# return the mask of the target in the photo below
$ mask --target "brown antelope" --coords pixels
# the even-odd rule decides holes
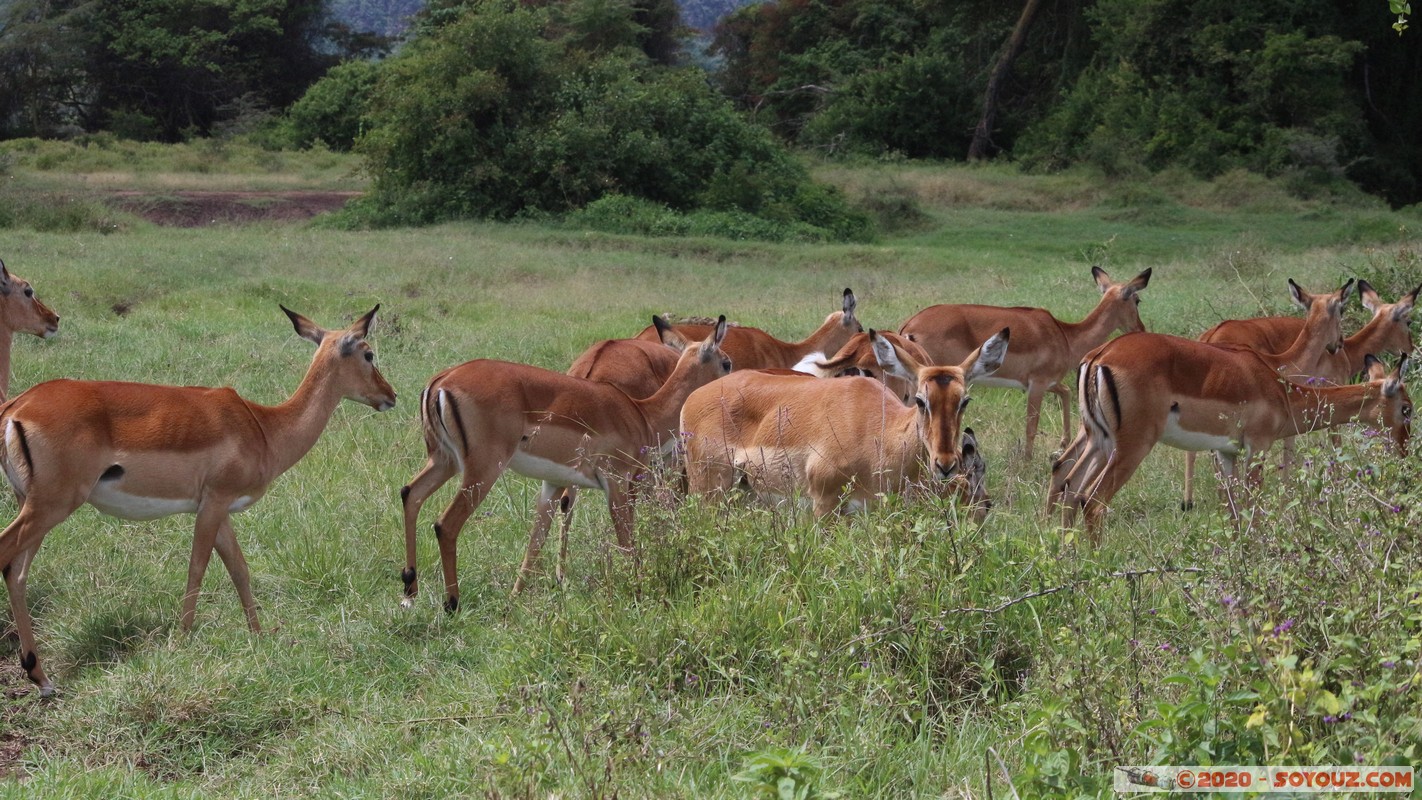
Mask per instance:
[[[760,369],[792,369],[807,359],[819,359],[838,350],[856,333],[864,329],[855,316],[856,300],[852,291],[847,287],[843,294],[842,310],[830,314],[819,328],[799,343],[784,342],[757,328],[734,326],[728,328],[723,347],[737,370]],[[713,326],[705,324],[679,324],[672,327],[675,332],[688,342],[700,341],[710,336]],[[664,341],[665,337],[660,329],[654,326],[650,326],[639,333],[636,338],[652,342]]]
[[[1042,308],[971,305],[935,305],[918,312],[901,327],[899,333],[910,337],[927,351],[935,364],[957,363],[993,332],[1010,326],[1014,333],[1012,350],[998,372],[980,382],[985,386],[1013,388],[1027,391],[1026,427],[1024,456],[1031,459],[1044,394],[1051,391],[1061,402],[1063,429],[1060,445],[1065,447],[1070,426],[1070,392],[1061,381],[1087,352],[1105,342],[1117,329],[1129,332],[1145,330],[1139,315],[1140,292],[1148,286],[1152,269],[1147,269],[1129,281],[1115,284],[1104,270],[1094,266],[1091,271],[1102,297],[1095,309],[1080,323],[1063,322]]]
[[[1122,336],[1088,354],[1077,373],[1082,430],[1066,455],[1054,465],[1049,494],[1049,507],[1064,506],[1064,524],[1072,524],[1077,509],[1084,509],[1088,534],[1096,541],[1109,503],[1157,442],[1187,450],[1214,450],[1226,479],[1234,482],[1240,457],[1250,485],[1257,486],[1263,473],[1253,463],[1275,440],[1361,420],[1386,428],[1400,453],[1405,455],[1414,408],[1401,377],[1406,356],[1390,374],[1378,360],[1369,358],[1369,382],[1341,387],[1314,387],[1281,378],[1274,364],[1247,348],[1227,348],[1160,334],[1139,333]]]
[[[422,391],[420,411],[428,457],[425,467],[401,490],[408,562],[403,574],[407,607],[416,593],[415,532],[419,511],[426,499],[458,471],[464,472],[460,489],[435,526],[446,590],[445,610],[458,610],[459,592],[456,568],[458,536],[469,516],[482,502],[499,476],[508,470],[543,481],[529,543],[512,592],[519,593],[533,570],[553,517],[555,501],[567,486],[605,491],[620,550],[633,555],[633,528],[638,475],[645,470],[650,453],[675,443],[679,410],[689,392],[731,371],[731,362],[720,346],[727,332],[723,316],[708,339],[684,349],[670,378],[650,397],[635,400],[614,386],[520,364],[489,360],[474,360],[438,373]]]
[[[247,509],[263,496],[270,484],[311,450],[341,399],[351,399],[384,411],[394,406],[396,395],[374,364],[374,353],[366,340],[378,306],[345,330],[329,332],[284,307],[298,334],[318,345],[315,357],[295,393],[283,404],[269,407],[247,401],[230,388],[180,387],[120,382],[55,380],[34,386],[0,408],[0,430],[4,430],[0,463],[21,504],[18,516],[0,535],[0,569],[5,577],[21,647],[21,665],[46,697],[54,688],[39,663],[25,596],[28,568],[45,535],[86,502],[105,513],[122,519],[147,520],[178,513],[196,513],[195,532],[180,620],[181,630],[190,630],[202,580],[214,546],[233,580],[251,631],[261,631],[245,559],[231,527],[230,514]]]
[[[59,316],[46,306],[37,298],[31,285],[22,278],[9,272],[0,260],[0,402],[7,398],[11,373],[11,352],[14,333],[19,332],[28,333],[47,339],[58,333]]]
[[[811,499],[817,517],[838,510],[847,498],[851,510],[865,505],[886,491],[896,491],[930,476],[942,480],[954,478],[960,471],[959,430],[969,384],[999,368],[1007,349],[1009,333],[1005,328],[956,366],[925,366],[908,360],[885,339],[869,333],[882,370],[915,374],[917,393],[914,406],[908,408],[879,382],[857,376],[825,381],[812,376],[741,371],[692,393],[681,413],[690,491],[695,494],[728,492],[743,478],[758,495],[790,498],[800,489]]]
[[[1354,334],[1343,339],[1341,350],[1324,357],[1309,375],[1337,384],[1347,383],[1362,372],[1365,356],[1372,354],[1399,354],[1412,352],[1414,345],[1410,330],[1411,316],[1422,284],[1393,304],[1386,303],[1366,280],[1358,280],[1357,287],[1362,305],[1373,313],[1372,319]],[[1306,323],[1302,317],[1263,317],[1241,320],[1230,320],[1219,323],[1200,337],[1200,341],[1215,344],[1238,344],[1263,353],[1282,352],[1296,339]]]
[[[1349,340],[1342,338],[1341,316],[1354,283],[1351,279],[1339,290],[1329,293],[1309,293],[1289,278],[1290,296],[1294,303],[1308,313],[1302,318],[1273,317],[1221,322],[1202,335],[1199,340],[1211,344],[1244,347],[1260,354],[1284,377],[1297,381],[1345,383],[1359,370],[1351,369],[1346,351]],[[1359,344],[1403,346],[1399,352],[1411,352],[1411,339],[1406,320],[1412,307],[1408,304],[1400,325],[1390,320],[1379,323],[1376,315],[1366,337],[1359,340]],[[1193,509],[1194,477],[1197,453],[1187,450],[1183,510]],[[1365,294],[1364,305],[1375,304],[1378,298],[1370,285],[1360,280],[1358,290]],[[1294,437],[1286,437],[1281,444],[1285,466],[1292,461]],[[1279,345],[1282,332],[1292,330],[1292,337]],[[1366,353],[1358,352],[1356,362],[1360,371]]]
[[[686,343],[661,317],[653,315],[653,324],[663,338],[659,344],[639,339],[606,340],[593,344],[579,356],[565,374],[575,377],[612,384],[633,399],[648,398],[661,388],[674,370]],[[559,584],[564,582],[568,553],[568,542],[573,510],[577,497],[577,486],[564,487],[562,498],[555,498],[555,504],[562,513],[559,535],[559,550],[555,576]]]

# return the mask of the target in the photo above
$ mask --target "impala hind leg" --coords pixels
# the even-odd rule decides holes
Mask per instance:
[[[457,472],[457,464],[440,453],[430,457],[425,466],[400,492],[403,510],[403,521],[406,544],[406,565],[401,575],[404,586],[404,597],[400,603],[405,607],[411,607],[417,589],[416,548],[416,531],[419,513],[425,501]]]
[[[54,691],[53,684],[41,666],[34,637],[32,618],[28,610],[26,589],[29,566],[47,533],[71,515],[87,499],[82,496],[73,496],[55,501],[54,497],[37,501],[32,493],[24,502],[17,517],[0,534],[0,574],[4,577],[20,647],[20,664],[29,679],[39,687],[41,697],[50,697]]]
[[[1193,500],[1197,451],[1185,451],[1184,496],[1180,507],[1182,511],[1188,511],[1193,509],[1194,504]]]
[[[438,541],[446,593],[445,610],[451,613],[458,610],[460,595],[457,574],[457,541],[464,525],[473,512],[484,500],[513,453],[489,453],[487,463],[495,466],[482,469],[466,468],[461,487],[434,527],[435,535]]]
[[[1046,389],[1039,382],[1029,382],[1027,390],[1025,439],[1024,444],[1024,458],[1030,462],[1033,454],[1035,440],[1039,427],[1041,407]]]
[[[249,628],[254,633],[261,633],[256,606],[250,586],[249,570],[242,551],[233,531],[229,516],[223,519],[218,528],[215,543],[215,547],[235,586],[243,607]]]
[[[540,490],[536,503],[534,523],[531,529],[525,555],[512,590],[512,594],[520,594],[526,584],[528,576],[537,571],[537,566],[542,547],[552,523],[563,488],[544,481]],[[558,570],[561,574],[561,563]]]
[[[1139,447],[1124,449],[1118,446],[1107,460],[1099,477],[1083,500],[1086,533],[1094,545],[1099,545],[1105,514],[1111,501],[1119,490],[1133,475],[1150,451],[1151,447]]]
[[[1068,477],[1077,463],[1089,448],[1090,438],[1088,431],[1083,427],[1075,438],[1054,461],[1052,465],[1047,494],[1046,510],[1049,515],[1060,506],[1064,501],[1069,489]]]

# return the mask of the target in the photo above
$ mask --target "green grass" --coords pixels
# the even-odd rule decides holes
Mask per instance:
[[[531,516],[533,481],[505,476],[460,538],[462,611],[444,615],[431,522],[452,489],[432,497],[421,524],[422,592],[412,610],[398,608],[403,547],[397,491],[424,463],[414,398],[436,370],[479,356],[564,368],[594,339],[635,334],[659,311],[728,316],[793,339],[814,328],[852,286],[865,325],[890,329],[934,301],[1040,305],[1078,320],[1098,298],[1088,268],[1099,263],[1119,277],[1154,268],[1141,313],[1150,329],[1194,335],[1222,318],[1286,310],[1285,277],[1315,288],[1378,275],[1387,300],[1418,282],[1414,216],[1365,205],[1282,200],[1270,186],[1111,186],[1085,176],[1027,177],[1004,171],[918,166],[820,169],[855,198],[900,191],[922,213],[920,225],[870,245],[800,245],[614,236],[540,225],[447,225],[431,229],[345,232],[306,227],[159,229],[138,223],[123,233],[6,231],[1,258],[63,316],[60,338],[16,342],[14,389],[61,376],[232,386],[251,399],[274,404],[295,386],[311,354],[276,306],[279,301],[330,327],[382,303],[373,343],[401,402],[385,415],[345,403],[312,453],[236,521],[268,634],[249,636],[228,577],[214,562],[190,636],[175,626],[191,537],[191,517],[132,524],[84,508],[50,535],[33,568],[28,592],[57,700],[39,703],[18,669],[13,639],[0,640],[0,745],[16,736],[25,748],[0,794],[52,797],[499,796],[743,797],[751,785],[731,780],[757,752],[794,749],[821,771],[817,786],[849,796],[985,797],[985,750],[999,752],[1025,795],[1100,791],[1113,765],[1160,758],[1160,704],[1178,703],[1200,670],[1177,652],[1196,650],[1238,671],[1251,662],[1228,649],[1267,621],[1297,614],[1297,649],[1333,681],[1349,657],[1374,680],[1384,657],[1406,664],[1371,706],[1386,719],[1327,727],[1302,705],[1290,759],[1401,755],[1422,733],[1397,704],[1415,696],[1417,619],[1402,606],[1419,565],[1415,457],[1399,467],[1354,435],[1346,442],[1347,463],[1375,465],[1387,482],[1362,488],[1408,498],[1406,513],[1381,514],[1347,477],[1274,481],[1259,524],[1238,532],[1211,502],[1189,515],[1177,510],[1181,456],[1157,451],[1118,498],[1102,548],[1085,550],[1039,511],[1058,415],[1049,399],[1036,462],[1020,459],[1023,394],[981,388],[969,413],[986,455],[996,508],[981,528],[957,520],[954,509],[892,502],[873,513],[817,525],[805,512],[657,501],[639,511],[642,574],[616,553],[601,497],[585,492],[573,533],[571,583],[561,591],[543,576],[519,599],[508,598]],[[1205,704],[1231,742],[1244,742],[1250,708],[1227,704],[1220,693]],[[1307,514],[1294,502],[1336,485],[1348,498]],[[1173,565],[1207,570],[1120,578],[1109,573]],[[1299,559],[1343,559],[1320,573],[1291,568]],[[1164,726],[1185,739],[1194,718],[1182,711]],[[1062,585],[1069,588],[986,613],[1006,600]],[[1223,592],[1247,598],[1247,616],[1217,602]],[[1304,613],[1304,595],[1340,606]]]

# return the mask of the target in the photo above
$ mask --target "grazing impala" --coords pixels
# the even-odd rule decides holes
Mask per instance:
[[[1226,480],[1235,480],[1240,457],[1251,486],[1258,484],[1262,473],[1252,462],[1278,439],[1362,420],[1386,429],[1401,454],[1406,452],[1413,410],[1402,376],[1405,355],[1391,375],[1377,359],[1368,358],[1369,382],[1341,387],[1314,387],[1281,378],[1273,363],[1245,348],[1226,348],[1159,334],[1139,333],[1125,335],[1089,353],[1077,373],[1082,429],[1067,456],[1054,465],[1048,506],[1064,505],[1064,523],[1071,524],[1078,508],[1084,508],[1088,533],[1096,541],[1107,506],[1157,442],[1187,450],[1216,450]]]
[[[843,293],[842,310],[830,314],[819,328],[799,343],[784,342],[759,329],[734,325],[728,328],[723,348],[730,357],[736,370],[765,369],[792,369],[805,360],[811,358],[823,358],[825,354],[835,352],[855,334],[864,329],[855,316],[856,300],[852,291],[847,287]],[[675,332],[688,342],[699,341],[710,336],[713,325],[703,324],[678,324],[673,327]],[[652,342],[665,341],[665,336],[658,327],[647,327],[636,338]]]
[[[1322,359],[1316,369],[1307,374],[1338,384],[1347,383],[1363,372],[1364,358],[1370,354],[1399,354],[1412,352],[1414,345],[1410,330],[1410,321],[1422,284],[1393,304],[1386,303],[1366,280],[1358,280],[1357,287],[1362,305],[1373,313],[1372,319],[1354,334],[1343,339],[1341,350]],[[1216,344],[1238,344],[1263,353],[1281,352],[1296,339],[1306,323],[1302,317],[1264,317],[1220,322],[1200,337],[1200,341]]]
[[[613,385],[572,377],[529,365],[478,359],[446,370],[433,377],[422,393],[420,411],[428,457],[427,465],[401,491],[408,563],[402,575],[408,606],[416,591],[415,532],[419,511],[426,499],[458,471],[464,472],[460,490],[435,526],[446,590],[446,611],[458,609],[457,541],[464,524],[506,469],[543,481],[534,524],[513,592],[518,593],[534,568],[552,520],[555,502],[565,487],[593,488],[605,491],[620,549],[632,554],[637,480],[652,452],[676,441],[678,414],[686,396],[699,387],[730,372],[732,364],[720,347],[727,330],[723,316],[708,340],[685,348],[670,378],[651,397],[635,400]]]
[[[1012,351],[997,373],[981,382],[983,386],[1015,388],[1028,392],[1024,456],[1031,459],[1044,393],[1052,392],[1061,402],[1063,430],[1060,446],[1066,446],[1069,428],[1070,392],[1061,380],[1087,352],[1105,342],[1116,330],[1144,331],[1139,314],[1140,292],[1148,286],[1152,269],[1147,269],[1128,282],[1113,283],[1108,273],[1096,266],[1091,271],[1102,297],[1095,309],[1080,323],[1062,322],[1042,308],[971,305],[936,305],[924,309],[908,320],[899,330],[922,346],[936,364],[956,364],[991,333],[1009,325],[1014,332]]]
[[[9,272],[0,260],[0,402],[7,398],[11,373],[10,365],[13,336],[16,332],[29,333],[47,339],[58,333],[59,317],[36,297],[32,286],[22,278]]]
[[[592,345],[577,358],[566,373],[570,376],[611,384],[632,398],[641,399],[649,397],[662,387],[675,369],[680,354],[686,347],[686,342],[661,317],[653,315],[654,326],[661,336],[661,344],[638,339],[605,340]],[[559,552],[555,576],[559,584],[564,581],[568,554],[568,541],[573,509],[577,496],[577,486],[564,487],[562,497],[554,500],[562,515],[559,534]]]
[[[1289,278],[1288,283],[1292,301],[1307,312],[1304,318],[1262,318],[1221,322],[1200,337],[1201,342],[1226,346],[1241,346],[1260,354],[1282,376],[1296,381],[1323,380],[1344,384],[1357,371],[1350,367],[1345,353],[1348,339],[1342,338],[1341,316],[1354,283],[1351,279],[1335,292],[1315,294],[1305,291]],[[1368,325],[1373,329],[1363,341],[1373,345],[1406,344],[1399,352],[1410,352],[1411,340],[1404,314],[1401,325],[1391,322]],[[1181,510],[1193,509],[1194,476],[1197,453],[1187,450],[1184,495]],[[1293,437],[1285,437],[1281,447],[1286,466],[1293,458]],[[1364,305],[1378,298],[1370,285],[1361,280],[1357,285],[1361,293],[1366,286]],[[1276,345],[1280,331],[1293,330],[1292,339]],[[1366,353],[1358,353],[1357,362],[1360,371]],[[1280,320],[1282,324],[1269,321]]]
[[[807,494],[818,517],[836,511],[847,497],[851,508],[861,507],[887,491],[897,491],[926,477],[951,480],[960,470],[959,430],[969,384],[999,368],[1007,349],[1009,333],[1005,328],[956,366],[924,366],[907,359],[886,340],[871,331],[869,335],[882,370],[915,374],[917,393],[914,406],[906,407],[879,382],[857,376],[824,381],[808,375],[742,371],[691,393],[681,414],[689,482],[692,493],[726,493],[742,478],[760,495],[790,497],[799,489]]]
[[[0,463],[21,504],[18,517],[0,534],[0,569],[5,577],[21,647],[21,665],[46,697],[54,688],[38,661],[25,595],[28,567],[47,533],[86,502],[105,513],[125,519],[146,520],[178,513],[196,513],[196,526],[179,625],[186,632],[192,625],[201,582],[214,546],[235,584],[251,631],[260,631],[245,559],[231,527],[230,514],[246,509],[263,496],[271,483],[310,451],[343,397],[386,411],[394,405],[397,395],[374,365],[374,353],[366,340],[378,306],[345,330],[329,332],[283,307],[299,335],[319,345],[315,357],[295,393],[285,402],[272,408],[247,401],[228,388],[179,387],[117,382],[54,380],[33,387],[0,408],[0,430],[4,430]]]

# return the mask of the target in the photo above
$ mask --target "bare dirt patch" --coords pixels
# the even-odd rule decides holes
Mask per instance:
[[[159,194],[137,191],[116,191],[111,196],[117,206],[158,225],[180,227],[200,227],[212,225],[238,225],[259,222],[290,222],[307,220],[317,215],[338,210],[353,198],[360,196],[360,192],[306,191],[181,191]]]

